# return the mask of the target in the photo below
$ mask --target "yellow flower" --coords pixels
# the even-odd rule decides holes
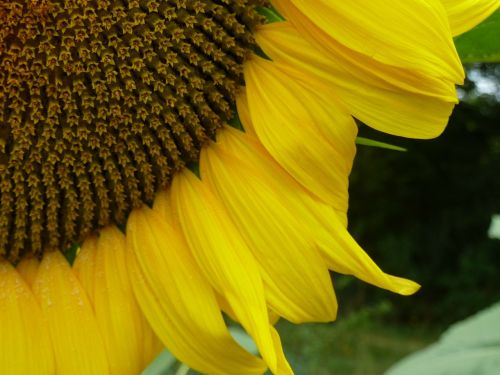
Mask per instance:
[[[355,153],[356,118],[380,130],[409,137],[426,138],[440,134],[456,101],[455,86],[463,81],[463,72],[450,37],[473,26],[499,6],[497,1],[411,0],[389,4],[378,0],[350,2],[318,0],[159,1],[155,0],[33,1],[0,3],[0,203],[0,372],[10,374],[139,374],[163,346],[195,370],[213,374],[262,374],[268,367],[274,374],[292,374],[273,323],[280,317],[296,323],[334,321],[338,309],[329,270],[352,275],[376,286],[408,296],[418,289],[417,283],[383,273],[347,232],[348,178]],[[243,350],[229,334],[222,312],[241,324],[256,342],[260,357]],[[288,20],[264,24],[268,5],[276,7]],[[82,244],[71,266],[63,254],[74,243]],[[236,113],[245,131],[233,128]]]

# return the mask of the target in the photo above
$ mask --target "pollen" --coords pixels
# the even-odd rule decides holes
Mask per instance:
[[[214,136],[216,130],[233,117],[235,96],[244,83],[242,69],[246,58],[256,47],[251,31],[264,21],[257,11],[263,0],[0,0],[0,254],[14,262],[26,254],[41,255],[45,249],[65,249],[102,227],[112,223],[122,225],[132,209],[152,202],[156,191],[168,187],[173,174],[190,163],[197,162],[201,146]]]

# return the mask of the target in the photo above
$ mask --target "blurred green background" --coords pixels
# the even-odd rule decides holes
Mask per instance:
[[[327,325],[294,325],[283,322],[278,324],[287,356],[298,375],[380,375],[397,360],[431,343],[450,325],[500,300],[500,240],[489,238],[487,234],[493,214],[500,214],[500,65],[485,64],[468,67],[468,79],[465,86],[460,89],[461,103],[457,106],[443,135],[436,140],[418,141],[386,136],[361,125],[360,135],[407,148],[408,152],[399,152],[360,145],[351,177],[349,227],[355,238],[380,266],[387,272],[413,279],[423,286],[415,296],[403,297],[378,289],[349,277],[334,275],[340,308],[337,322]]]

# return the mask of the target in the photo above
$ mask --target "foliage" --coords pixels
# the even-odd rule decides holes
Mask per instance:
[[[463,63],[484,62],[500,62],[500,10],[497,10],[496,12],[483,22],[470,31],[458,37],[455,42],[459,55]]]
[[[436,332],[420,326],[401,326],[384,323],[383,319],[392,309],[390,304],[383,301],[372,306],[366,306],[347,316],[339,317],[338,321],[332,324],[313,324],[295,325],[282,321],[278,325],[286,355],[297,375],[367,375],[376,375],[381,374],[393,363],[406,355],[427,345],[437,337]]]

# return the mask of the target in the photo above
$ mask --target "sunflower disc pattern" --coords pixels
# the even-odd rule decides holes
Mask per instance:
[[[0,253],[14,261],[25,253],[40,254],[46,248],[64,249],[99,228],[111,223],[123,224],[132,208],[151,203],[157,190],[168,185],[173,173],[188,163],[197,161],[200,148],[233,115],[234,99],[239,86],[243,84],[242,65],[254,45],[251,30],[263,21],[255,10],[259,0],[219,1],[153,0],[39,1],[0,1],[0,19],[3,23],[0,36]]]

